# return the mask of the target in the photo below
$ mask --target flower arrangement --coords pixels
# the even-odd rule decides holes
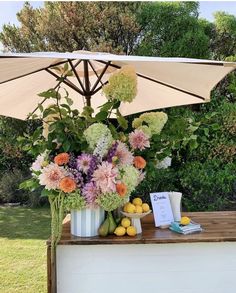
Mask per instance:
[[[135,130],[129,134],[127,143],[114,139],[108,127],[101,123],[94,123],[83,131],[84,140],[88,141],[86,147],[81,149],[78,153],[60,152],[54,156],[48,152],[38,155],[31,168],[34,178],[40,185],[44,187],[47,193],[53,192],[53,194],[58,193],[64,194],[64,207],[68,210],[75,209],[92,208],[99,205],[106,211],[111,211],[122,205],[126,201],[128,200],[130,195],[144,176],[143,170],[146,165],[145,159],[140,156],[135,156],[135,152],[150,147],[149,138],[140,130]]]
[[[41,195],[48,196],[51,208],[52,220],[52,251],[56,246],[61,236],[62,222],[65,210],[101,207],[108,212],[108,216],[111,220],[111,212],[128,201],[131,194],[145,176],[145,169],[147,162],[142,154],[150,147],[152,135],[160,132],[167,120],[167,115],[161,112],[157,113],[145,113],[133,121],[133,128],[128,130],[128,122],[119,112],[120,102],[131,102],[137,94],[137,81],[135,71],[130,66],[126,66],[112,75],[109,80],[108,84],[104,86],[103,91],[108,100],[100,109],[97,114],[93,115],[94,110],[89,106],[85,106],[81,112],[77,109],[72,109],[73,103],[65,90],[65,96],[61,95],[60,83],[55,88],[39,94],[46,100],[54,101],[45,109],[42,104],[38,107],[41,112],[40,117],[32,115],[33,118],[43,118],[42,127],[37,129],[31,136],[21,140],[25,149],[37,158],[31,166],[32,178],[22,183],[21,187],[33,190],[39,187],[43,189]],[[117,120],[112,123],[109,118],[112,113],[116,114]]]

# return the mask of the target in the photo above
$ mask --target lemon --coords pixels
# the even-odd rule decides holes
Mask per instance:
[[[135,213],[136,208],[134,207],[136,206],[131,203],[129,203],[129,204],[126,209],[127,209],[127,213]]]
[[[142,213],[143,211],[143,210],[142,206],[136,205],[135,213]]]
[[[131,222],[129,218],[126,217],[122,219],[121,224],[124,228],[126,228],[130,226],[131,224]]]
[[[126,229],[128,230],[126,231],[129,236],[135,236],[137,233],[137,231],[135,227],[134,226],[130,226]]]
[[[143,211],[144,213],[149,211],[150,209],[149,205],[147,203],[143,203],[142,206]]]
[[[115,229],[114,234],[117,236],[124,236],[126,232],[126,229],[124,227],[120,226],[119,226]]]
[[[141,206],[142,204],[142,199],[137,197],[138,198],[134,198],[132,202],[135,206],[136,205]]]
[[[123,208],[123,211],[126,212],[127,212],[127,208],[130,203],[129,202],[125,204]]]
[[[191,221],[189,217],[183,216],[185,217],[181,217],[180,225],[181,224],[182,225],[186,225],[190,224],[190,220]]]

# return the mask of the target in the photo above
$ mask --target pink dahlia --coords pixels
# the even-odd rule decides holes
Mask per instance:
[[[98,194],[98,190],[95,183],[93,182],[88,182],[90,183],[86,183],[82,190],[82,193],[85,198],[88,205],[92,207],[92,206],[96,206],[95,201],[96,198]]]
[[[83,153],[82,155],[81,153],[81,155],[77,157],[77,169],[80,171],[84,172],[86,175],[89,169],[92,158],[92,155]]]
[[[132,165],[133,161],[134,158],[132,153],[130,152],[125,144],[119,141],[117,147],[115,155],[118,157],[119,165]]]
[[[146,148],[150,147],[150,145],[149,136],[142,131],[143,130],[136,129],[135,131],[129,134],[129,142],[132,148],[135,149],[144,150]]]
[[[116,178],[118,174],[118,169],[115,167],[110,163],[106,162],[102,162],[102,163],[99,167],[98,165],[98,169],[94,171],[93,176],[93,180],[101,191],[103,193],[111,192],[115,192],[116,190]]]
[[[45,185],[45,188],[49,190],[59,188],[59,184],[61,180],[62,179],[67,176],[68,176],[68,172],[62,167],[61,167],[54,163],[50,163],[50,164],[42,169],[42,173],[39,176],[39,181],[41,185]]]

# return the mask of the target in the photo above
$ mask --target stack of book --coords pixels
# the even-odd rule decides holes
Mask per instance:
[[[203,230],[200,224],[196,223],[192,221],[191,220],[190,224],[186,225],[182,225],[178,222],[172,222],[169,228],[171,230],[178,233],[184,234],[184,235],[193,233],[197,232],[201,232]]]

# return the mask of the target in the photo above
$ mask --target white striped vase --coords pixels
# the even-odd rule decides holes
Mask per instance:
[[[93,209],[92,208],[88,208],[80,210],[71,210],[71,234],[76,236],[85,237],[89,237],[98,235],[98,229],[104,220],[105,216],[105,212],[102,208],[98,207]]]

